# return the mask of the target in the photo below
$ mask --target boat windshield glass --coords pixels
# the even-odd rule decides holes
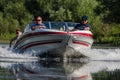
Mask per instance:
[[[75,25],[75,23],[73,22],[42,22],[45,24],[46,28],[46,29],[50,29],[64,31],[68,31],[72,29]],[[29,25],[28,23],[24,31],[26,31],[24,32],[32,31],[31,28],[31,26],[35,23],[30,23]]]

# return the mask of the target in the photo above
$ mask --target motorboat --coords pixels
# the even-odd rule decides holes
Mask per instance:
[[[56,56],[64,56],[64,52],[65,53],[67,49],[72,49],[77,50],[81,48],[91,48],[93,41],[93,36],[92,32],[87,30],[83,30],[71,31],[71,29],[77,24],[73,22],[42,22],[45,24],[46,28],[47,29],[43,29],[31,30],[31,26],[33,23],[28,24],[25,28],[24,32],[17,40],[13,47],[13,50],[19,53],[33,53],[31,54],[37,56],[39,55],[40,56],[44,54]]]

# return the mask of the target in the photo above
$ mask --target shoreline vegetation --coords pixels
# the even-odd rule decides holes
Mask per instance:
[[[118,45],[119,47],[120,43],[120,14],[118,14],[118,11],[120,11],[119,4],[120,1],[118,0],[113,1],[105,0],[63,0],[65,1],[61,0],[0,0],[0,42],[5,43],[7,42],[8,43],[10,39],[14,37],[16,29],[19,28],[23,30],[27,24],[34,21],[34,17],[38,16],[38,15],[42,17],[43,19],[43,21],[56,21],[76,22],[80,22],[81,18],[83,15],[87,15],[88,17],[88,22],[89,22],[91,26],[91,30],[93,34],[95,43],[105,44]],[[76,6],[71,6],[74,5]],[[13,13],[14,11],[14,15]]]
[[[0,44],[9,44],[10,42],[10,40],[0,40]]]

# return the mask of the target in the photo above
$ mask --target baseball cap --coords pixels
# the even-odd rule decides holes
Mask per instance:
[[[83,20],[88,20],[88,18],[85,14],[83,17],[82,15],[82,20],[85,21]]]

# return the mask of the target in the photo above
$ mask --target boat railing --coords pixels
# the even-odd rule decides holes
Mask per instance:
[[[42,22],[45,24],[46,28],[46,29],[50,29],[64,31],[68,31],[72,30],[72,29],[75,25],[75,23],[73,22],[52,22],[48,21],[50,22]],[[24,30],[24,32],[27,32],[32,31],[31,28],[31,26],[35,23],[31,23],[27,24],[27,25]]]
[[[31,28],[31,23],[29,24],[27,24],[24,30],[24,32],[27,32],[32,31]]]

